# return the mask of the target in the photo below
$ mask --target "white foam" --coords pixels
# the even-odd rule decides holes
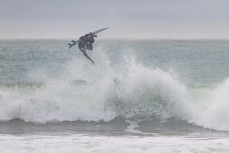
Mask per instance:
[[[180,152],[185,153],[194,153],[198,152],[211,153],[225,153],[229,152],[229,142],[228,138],[210,139],[187,138],[177,137],[143,137],[131,136],[127,137],[109,136],[92,136],[82,135],[60,136],[36,136],[38,135],[30,136],[20,136],[0,135],[1,142],[0,149],[2,153],[28,153],[32,152],[37,153],[49,153],[51,152],[60,153],[64,152],[69,153],[89,153],[93,152],[100,153],[160,153],[166,153],[171,152],[176,153]]]
[[[175,110],[185,106],[180,106],[185,99],[185,87],[169,75],[169,74],[158,69],[156,70],[148,68],[136,63],[133,60],[125,59],[122,64],[124,69],[116,69],[111,66],[110,61],[102,50],[99,51],[94,58],[96,58],[96,64],[93,66],[83,59],[75,59],[63,65],[63,67],[58,76],[47,79],[45,86],[35,89],[18,89],[6,88],[1,89],[1,102],[0,120],[8,120],[16,118],[31,122],[37,122],[42,123],[56,121],[73,121],[77,120],[88,121],[99,121],[101,120],[108,121],[118,116],[122,116],[126,118],[137,116],[153,115],[156,114],[162,118],[166,118],[177,112]],[[88,83],[85,85],[75,85],[71,82],[75,80],[83,80]],[[36,75],[33,79],[37,79],[37,74]],[[47,78],[48,74],[43,75]]]
[[[125,118],[146,118],[151,116],[155,116],[163,120],[172,117],[176,117],[198,125],[213,129],[229,131],[229,102],[228,104],[229,78],[215,89],[205,94],[203,98],[194,102],[195,97],[187,91],[187,88],[175,78],[165,71],[144,66],[140,63],[136,63],[133,57],[127,58],[124,56],[121,63],[113,66],[102,48],[98,48],[91,54],[96,62],[94,66],[84,58],[77,58],[65,63],[56,75],[47,74],[48,70],[38,70],[28,75],[36,82],[45,79],[45,85],[39,88],[13,88],[1,87],[0,92],[0,120],[5,121],[17,118],[30,122],[36,122],[40,123],[62,121],[74,121],[78,120],[85,121],[109,121],[118,116]],[[74,84],[74,80],[81,80],[86,81],[86,85]]]
[[[229,110],[228,112],[229,106],[229,93],[228,95],[229,87],[229,78],[228,78],[215,88],[202,95],[202,99],[195,106],[198,111],[198,112],[195,118],[191,121],[198,125],[203,126],[207,128],[225,131],[229,131]]]

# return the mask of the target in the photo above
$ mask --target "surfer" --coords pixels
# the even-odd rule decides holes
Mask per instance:
[[[78,46],[80,50],[84,55],[85,57],[89,59],[92,63],[93,65],[94,63],[94,61],[87,55],[86,50],[86,49],[91,50],[93,49],[93,45],[92,45],[94,42],[94,37],[97,37],[97,35],[92,33],[91,31],[90,33],[85,35],[81,37],[80,38],[78,44]]]
[[[87,50],[91,50],[93,49],[93,45],[92,45],[94,42],[94,37],[97,37],[96,33],[97,34],[109,28],[110,27],[105,27],[107,28],[103,28],[93,32],[91,32],[81,37],[80,38],[80,39],[76,41],[74,40],[70,41],[72,42],[67,45],[69,45],[68,52],[71,53],[69,52],[71,47],[77,44],[78,44],[78,47],[80,50],[84,55],[84,56],[92,62],[93,65],[94,63],[94,61],[87,55],[86,50],[87,48]]]

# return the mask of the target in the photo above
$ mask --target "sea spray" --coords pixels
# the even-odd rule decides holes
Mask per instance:
[[[47,70],[35,70],[29,75],[34,82],[27,86],[0,86],[0,121],[7,121],[18,118],[27,122],[41,123],[69,121],[103,121],[107,122],[119,117],[126,119],[141,119],[145,120],[156,117],[162,121],[165,121],[171,118],[176,118],[179,120],[184,120],[193,124],[212,129],[229,131],[229,127],[227,105],[228,98],[227,94],[228,88],[228,79],[216,88],[209,90],[202,96],[206,97],[194,102],[195,97],[186,86],[173,77],[168,73],[160,69],[151,68],[143,65],[135,60],[132,56],[123,56],[120,64],[113,65],[103,49],[99,49],[92,54],[96,60],[95,66],[92,65],[83,58],[74,58],[66,63],[64,63],[56,75],[49,74]],[[44,82],[37,86],[37,82]]]
[[[176,80],[172,78],[169,74],[158,69],[152,69],[145,67],[140,64],[136,64],[134,60],[125,59],[123,63],[123,70],[119,70],[112,68],[109,59],[104,52],[99,52],[96,56],[97,61],[95,66],[90,65],[81,59],[75,59],[63,65],[62,71],[66,74],[64,76],[62,72],[57,78],[49,78],[47,82],[42,86],[32,90],[28,89],[23,89],[7,88],[1,91],[4,98],[1,100],[2,106],[0,120],[9,120],[17,118],[30,122],[44,123],[47,122],[74,121],[109,121],[117,117],[129,118],[138,117],[149,117],[154,115],[162,119],[169,118],[177,114],[178,116],[183,113],[182,110],[186,110],[185,105],[181,104],[186,101],[186,96],[185,87]],[[85,84],[73,83],[78,80],[79,81],[85,82]],[[43,75],[47,77],[49,75],[45,74]],[[179,108],[179,112],[175,111]]]
[[[118,114],[126,118],[135,117],[145,117],[156,116],[161,119],[166,119],[185,112],[186,114],[188,113],[185,102],[187,101],[187,97],[186,93],[185,86],[181,84],[176,80],[172,78],[169,74],[159,69],[153,69],[145,67],[139,64],[136,64],[132,58],[131,62],[127,62],[126,67],[128,67],[126,73],[123,77],[116,79],[120,87],[113,93],[116,93],[116,107],[118,107],[116,111],[120,113]]]

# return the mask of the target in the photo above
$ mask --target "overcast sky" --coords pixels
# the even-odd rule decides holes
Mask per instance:
[[[25,38],[36,38],[40,39],[45,38],[70,39],[79,37],[85,33],[109,26],[112,28],[100,34],[99,37],[104,38],[145,39],[229,39],[229,0],[0,0],[0,39]]]

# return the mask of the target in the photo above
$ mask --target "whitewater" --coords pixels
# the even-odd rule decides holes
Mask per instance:
[[[229,52],[229,46],[227,41],[148,41],[98,41],[94,50],[87,53],[96,61],[94,66],[89,61],[79,54],[78,48],[73,48],[76,55],[68,54],[64,45],[65,41],[52,40],[40,41],[32,41],[1,41],[0,54],[1,59],[0,75],[0,152],[136,152],[229,152],[229,98],[228,94],[229,86],[229,80],[227,71]]]

